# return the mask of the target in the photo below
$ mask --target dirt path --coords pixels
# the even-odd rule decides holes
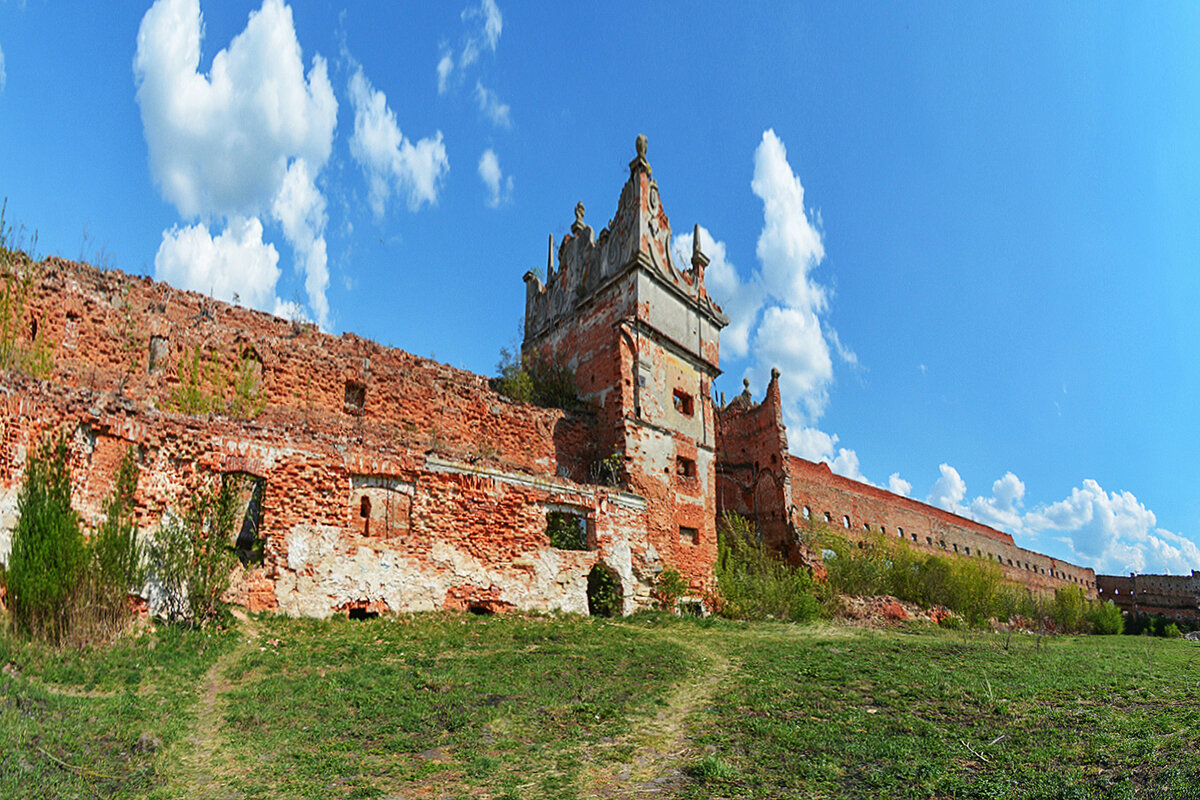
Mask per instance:
[[[259,637],[257,624],[236,607],[232,612],[239,624],[238,645],[217,659],[199,684],[200,695],[197,704],[197,715],[190,732],[179,740],[173,747],[174,752],[167,754],[166,763],[176,762],[178,767],[171,769],[170,794],[177,797],[198,798],[223,798],[232,796],[226,786],[230,773],[222,763],[218,753],[220,746],[219,732],[224,709],[223,697],[232,687],[224,674],[229,666],[239,659],[256,644]]]
[[[659,632],[660,638],[678,645],[687,651],[694,670],[666,699],[666,703],[654,716],[642,721],[616,741],[599,747],[617,748],[634,746],[632,759],[625,762],[601,758],[583,771],[580,780],[583,796],[605,798],[640,798],[671,794],[687,780],[683,770],[693,760],[701,755],[689,734],[687,723],[689,717],[710,701],[720,686],[738,666],[719,646],[721,640],[693,630],[690,635],[674,632]]]

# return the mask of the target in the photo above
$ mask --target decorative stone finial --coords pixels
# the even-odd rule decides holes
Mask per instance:
[[[639,171],[643,171],[650,175],[652,171],[646,157],[648,142],[647,137],[643,134],[639,134],[635,141],[636,158],[630,163],[631,178],[636,175]]]
[[[698,223],[694,226],[692,255],[691,263],[693,268],[702,276],[703,270],[710,262],[709,258],[702,252],[701,243],[700,227]]]
[[[573,234],[577,235],[586,227],[584,221],[585,207],[581,200],[574,208],[575,217],[575,221],[572,225],[571,229]]]
[[[554,248],[553,235],[552,232],[549,236],[548,249],[548,257],[546,269],[547,282],[548,282],[553,273],[554,261]]]
[[[771,371],[771,379],[774,381],[778,380],[781,374],[780,370],[774,366]]]
[[[749,392],[749,386],[750,382],[748,378],[748,377],[743,379],[743,381],[744,391]]]

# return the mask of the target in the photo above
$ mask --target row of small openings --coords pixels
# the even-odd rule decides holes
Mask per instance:
[[[1012,559],[1004,559],[991,553],[986,553],[977,550],[977,556],[982,557],[986,555],[990,560],[995,560],[1016,568],[1023,568],[1034,573],[1047,574],[1047,570],[1028,563],[1019,562],[1014,563]],[[1065,573],[1060,573],[1052,569],[1049,574],[1054,577],[1065,580],[1070,580],[1080,585],[1091,586],[1090,582],[1080,580],[1076,577]],[[811,508],[805,505],[802,510],[803,518],[807,520],[811,518]],[[850,529],[851,523],[849,515],[843,515],[842,524],[845,529]],[[897,536],[900,540],[906,538],[902,527],[897,527]],[[926,546],[935,546],[932,537],[926,536],[925,540]],[[825,523],[830,523],[832,519],[831,512],[824,512]],[[947,550],[947,543],[941,539],[938,543],[942,550]],[[917,533],[911,533],[910,537],[912,542],[919,542]],[[880,524],[879,529],[880,534],[886,535],[886,526]],[[963,553],[969,556],[971,551],[969,546],[964,546]],[[869,532],[871,528],[870,523],[863,523],[864,530]],[[959,545],[955,543],[952,547],[955,554],[959,552]]]

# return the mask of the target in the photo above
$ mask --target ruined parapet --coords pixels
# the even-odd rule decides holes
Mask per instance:
[[[1196,624],[1200,623],[1200,571],[1192,570],[1190,575],[1131,574],[1127,577],[1123,576],[1099,575],[1097,581],[1100,599],[1113,601],[1120,609],[1133,615],[1151,615],[1160,614],[1169,619]]]
[[[658,284],[701,313],[706,331],[681,326],[668,334],[687,346],[699,338],[713,343],[711,350],[697,346],[695,351],[711,358],[716,366],[716,335],[730,320],[708,294],[704,285],[704,269],[709,260],[700,249],[697,225],[692,264],[684,269],[674,263],[671,254],[671,225],[660,201],[659,190],[646,157],[646,137],[637,137],[637,155],[630,164],[630,176],[623,188],[615,215],[597,237],[592,227],[584,222],[585,206],[578,202],[570,234],[564,237],[557,250],[557,270],[552,236],[544,284],[532,271],[525,273],[526,291],[525,336],[526,345],[537,341],[618,278],[634,268],[642,267]]]

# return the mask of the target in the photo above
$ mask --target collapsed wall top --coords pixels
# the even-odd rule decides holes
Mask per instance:
[[[671,228],[659,197],[659,190],[646,157],[647,141],[643,134],[636,139],[636,155],[630,164],[630,176],[623,188],[615,216],[597,237],[592,227],[583,221],[585,210],[582,202],[576,205],[574,222],[558,248],[558,270],[554,266],[553,235],[550,241],[545,283],[532,271],[525,273],[526,290],[525,341],[538,338],[565,317],[569,317],[599,291],[630,270],[640,266],[661,285],[698,310],[718,329],[728,324],[729,319],[707,293],[704,284],[704,269],[710,261],[701,250],[698,225],[695,230],[690,268],[681,270],[673,262],[671,251]]]

